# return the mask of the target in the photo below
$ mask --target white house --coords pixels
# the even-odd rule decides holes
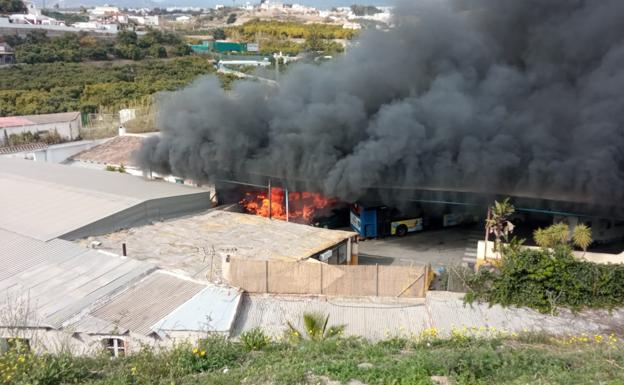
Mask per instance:
[[[28,132],[35,134],[43,134],[57,132],[63,140],[74,140],[79,137],[80,131],[82,124],[80,112],[67,112],[65,113],[3,117],[0,117],[0,140],[15,134],[22,134]]]

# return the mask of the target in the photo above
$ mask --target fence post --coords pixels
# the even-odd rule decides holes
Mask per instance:
[[[267,260],[265,260],[265,292],[268,293],[269,293],[269,275],[268,271],[269,261]]]
[[[376,296],[379,297],[379,264],[376,264]]]

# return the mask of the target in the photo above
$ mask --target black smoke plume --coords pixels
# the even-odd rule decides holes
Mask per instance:
[[[590,202],[622,202],[624,191],[624,0],[413,0],[395,7],[395,27],[388,31],[367,31],[347,54],[321,65],[296,64],[282,77],[279,87],[248,81],[237,82],[232,91],[224,92],[214,77],[202,78],[163,103],[157,120],[163,136],[149,141],[138,154],[142,165],[154,170],[205,181],[224,176],[244,179],[252,175],[270,176],[351,201],[358,199],[366,187],[427,188],[498,193],[534,197],[561,198]]]

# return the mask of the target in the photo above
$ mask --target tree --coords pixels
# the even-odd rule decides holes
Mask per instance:
[[[0,14],[21,13],[26,13],[27,9],[24,3],[20,0],[0,0]]]
[[[585,253],[592,241],[591,229],[587,225],[583,224],[577,224],[573,230],[572,239],[573,244],[582,249]]]
[[[571,244],[575,247],[581,248],[585,252],[592,242],[591,229],[584,224],[576,225],[572,230],[572,235],[570,238],[570,227],[565,223],[557,223],[545,228],[540,228],[534,231],[533,237],[536,244],[541,247],[546,249],[558,247]]]
[[[221,28],[216,28],[212,33],[214,39],[217,40],[222,40],[226,39],[226,35],[223,29]]]
[[[134,31],[122,31],[117,34],[116,41],[119,45],[136,45],[138,40],[137,35]]]
[[[357,16],[362,16],[373,15],[379,13],[383,12],[382,11],[374,6],[360,5],[351,5],[351,11]]]
[[[489,214],[486,223],[486,233],[494,235],[495,239],[493,251],[496,252],[500,250],[501,241],[508,242],[510,234],[513,232],[514,226],[508,219],[515,211],[514,206],[509,202],[509,198],[505,198],[502,202],[495,201],[494,205],[489,210]]]
[[[337,337],[341,335],[345,329],[345,325],[337,325],[329,327],[328,326],[329,315],[325,316],[319,313],[304,313],[303,320],[305,330],[304,334],[297,329],[289,322],[287,322],[290,335],[297,340],[302,340],[306,334],[309,340],[319,342],[328,339]]]
[[[236,22],[237,18],[237,17],[235,13],[230,13],[226,21],[226,24],[232,24]]]
[[[323,41],[318,29],[316,28],[312,28],[309,32],[305,40],[305,44],[307,49],[311,51],[321,51],[323,48]]]

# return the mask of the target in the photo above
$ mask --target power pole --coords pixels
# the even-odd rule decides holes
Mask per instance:
[[[284,188],[285,194],[285,203],[286,217],[286,221],[289,222],[289,195],[288,188],[286,187]]]
[[[269,205],[269,209],[268,218],[271,219],[272,215],[272,192],[271,181],[269,178],[268,185],[268,193]]]

